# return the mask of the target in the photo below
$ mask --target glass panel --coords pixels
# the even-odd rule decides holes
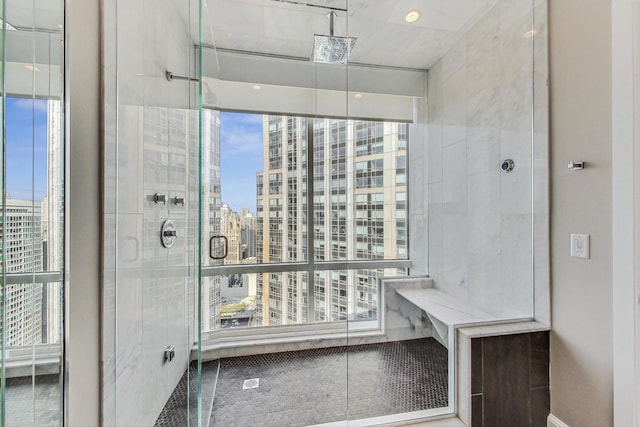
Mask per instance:
[[[62,277],[64,263],[63,234],[64,143],[62,101],[63,73],[63,1],[27,4],[11,2],[2,5],[3,47],[2,112],[3,124],[2,150],[3,178],[0,188],[0,258],[2,314],[2,411],[0,424],[7,426],[44,425],[62,425],[63,373],[62,355],[64,299]],[[43,271],[49,280],[41,279]]]
[[[207,311],[210,305],[203,305],[203,334],[218,330],[246,328],[253,328],[266,325],[273,326],[292,324],[306,324],[306,300],[307,272],[296,272],[248,273],[221,275],[208,278],[212,283],[216,283],[220,291],[219,322],[212,310]],[[268,291],[260,291],[259,284],[268,282]],[[214,286],[208,286],[209,292],[213,293]]]
[[[545,30],[534,22],[534,2],[530,0],[513,1],[501,1],[469,19],[468,29],[461,36],[461,42],[435,64],[434,73],[429,74],[429,92],[442,94],[441,100],[429,97],[429,142],[427,153],[429,168],[428,218],[429,230],[429,273],[438,288],[458,300],[468,302],[492,319],[528,318],[533,316],[534,289],[533,250],[533,218],[543,219],[545,214],[535,215],[532,209],[534,161],[539,169],[545,169],[544,151],[534,150],[534,99],[533,88],[539,86],[546,64],[534,64],[534,59],[544,61],[545,55],[533,51],[535,44],[546,45]],[[444,70],[458,52],[465,52],[465,59],[459,65],[460,72],[449,75]],[[514,160],[513,171],[501,171],[500,164],[507,159]],[[466,96],[459,97],[451,93],[453,87],[466,87]],[[544,9],[540,5],[535,16],[545,15]],[[469,76],[484,76],[477,80]]]
[[[63,302],[62,283],[55,282],[44,284],[26,284],[8,285],[5,289],[7,312],[7,329],[12,335],[7,337],[4,355],[5,387],[6,426],[55,426],[62,425],[62,384],[61,365],[62,355],[61,351],[62,337],[60,330],[56,336],[55,327],[62,324],[62,310],[56,310]]]
[[[222,112],[214,110],[204,110],[203,121],[205,128],[205,163],[204,180],[207,184],[206,231],[210,237],[222,235],[226,237],[227,253],[223,260],[207,259],[207,265],[261,264],[304,261],[306,257],[306,222],[303,209],[306,205],[306,154],[307,118],[246,113]],[[215,237],[214,244],[224,241]]]
[[[2,295],[1,307],[2,315],[0,319],[0,362],[1,366],[0,379],[0,424],[4,425],[6,417],[5,404],[6,375],[5,332],[4,314],[6,311],[5,296],[6,289],[6,273],[4,268],[5,246],[5,218],[4,209],[6,188],[4,179],[6,135],[4,123],[6,106],[5,74],[6,66],[6,5],[4,0],[0,0],[0,18],[2,22],[0,26],[0,94],[1,98],[0,116],[3,123],[3,127],[0,136],[0,198],[2,205],[2,218],[0,218],[0,264],[2,267],[0,270],[0,295]]]
[[[386,269],[355,269],[339,270],[315,271],[314,293],[316,322],[328,321],[350,320],[350,330],[355,327],[362,328],[366,327],[373,328],[381,327],[378,323],[367,324],[363,322],[381,320],[380,311],[385,309],[382,305],[383,299],[381,292],[383,279],[407,276],[407,271],[403,269],[390,268]]]
[[[152,1],[144,0],[106,0],[102,2],[104,113],[103,263],[102,326],[102,425],[197,425],[201,417],[198,379],[201,372],[197,363],[191,363],[195,344],[199,339],[196,320],[199,256],[199,140],[199,74],[197,70],[201,4],[199,0]]]
[[[62,271],[64,266],[63,229],[64,147],[62,95],[63,79],[63,1],[27,4],[11,2],[2,5],[3,46],[2,113],[3,124],[2,145],[3,180],[0,190],[0,271],[3,277],[0,295],[2,302],[2,412],[0,424],[8,426],[43,425],[63,425],[63,391],[62,356],[64,299],[62,281]],[[42,279],[42,273],[50,279]]]
[[[312,221],[307,212],[313,196],[309,179],[312,164],[309,160],[318,154],[309,151],[315,117],[346,117],[346,65],[308,62],[314,43],[314,34],[327,34],[330,29],[329,13],[334,11],[336,37],[346,34],[346,7],[338,2],[234,2],[218,0],[208,3],[211,35],[205,31],[203,101],[210,110],[205,112],[211,134],[204,139],[203,156],[207,185],[203,245],[224,235],[229,248],[225,260],[201,259],[207,274],[203,279],[202,316],[210,327],[204,345],[217,349],[218,343],[234,340],[235,346],[223,345],[222,354],[214,350],[204,360],[218,354],[220,371],[211,416],[212,425],[255,423],[256,418],[266,425],[282,424],[305,425],[346,420],[346,316],[325,328],[315,324],[313,290],[310,281],[314,251]],[[326,369],[309,370],[301,367],[316,357],[320,366],[325,355],[299,352],[309,346],[280,345],[274,334],[289,334],[293,329],[304,342],[310,338],[303,335],[327,334],[328,328],[341,335],[341,349],[328,351],[334,361],[329,373]],[[331,411],[315,413],[307,403],[321,399],[317,392],[334,397]],[[242,384],[248,388],[240,392],[232,381],[235,377],[251,380],[250,374],[261,379]],[[254,354],[240,359],[239,354],[262,353],[275,345],[281,352],[275,356]],[[248,339],[262,340],[264,346],[243,347]],[[315,81],[329,81],[330,90],[319,91]],[[326,95],[330,97],[321,114],[318,106]],[[248,392],[255,397],[249,404],[241,404]],[[307,387],[309,382],[320,386]],[[297,56],[305,61],[291,60]]]
[[[315,206],[316,212],[324,209],[326,215],[317,217],[315,227],[325,232],[316,234],[316,246],[321,245],[321,249],[316,255],[316,260],[346,260],[403,259],[408,258],[406,228],[407,156],[406,145],[407,123],[353,120],[344,121],[326,120],[322,128],[331,130],[325,139],[321,132],[314,144],[324,144],[325,159],[323,163],[316,160],[315,181],[324,181],[327,190],[323,191],[316,186],[315,191],[322,203]]]
[[[314,251],[316,261],[399,259],[407,259],[406,138],[408,125],[404,123],[322,119],[309,120],[305,117],[227,112],[204,110],[207,168],[204,181],[208,183],[207,218],[204,227],[210,237],[210,250],[219,249],[213,257],[226,246],[225,260],[210,258],[205,261],[208,266],[307,261],[307,237],[306,208],[307,197],[306,142],[310,123],[314,142]],[[270,307],[270,300],[279,307],[293,304],[287,295],[301,293],[306,286],[293,277],[286,277],[288,291],[283,293],[281,276],[259,274],[257,280],[257,325],[276,325],[306,322],[307,314],[298,307],[287,310],[288,319],[282,318],[283,309]],[[206,305],[213,323],[208,327],[215,329],[215,300],[224,305],[213,290],[225,285],[212,278],[204,280]],[[336,321],[336,316],[315,315],[312,321]],[[269,287],[274,292],[266,292],[265,278],[271,281]],[[356,155],[356,146],[362,147],[360,156]],[[342,309],[348,311],[346,301]]]

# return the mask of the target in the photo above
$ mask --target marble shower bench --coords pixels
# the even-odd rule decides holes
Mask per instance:
[[[413,277],[394,281],[392,289],[387,289],[388,293],[393,292],[402,305],[413,307],[431,322],[434,338],[449,349],[449,366],[454,373],[450,380],[449,393],[456,398],[456,413],[452,420],[471,427],[502,425],[530,427],[544,427],[550,410],[549,385],[549,326],[531,319],[510,319],[506,316],[498,317],[434,287],[432,279],[427,277]]]
[[[396,289],[396,293],[425,312],[437,333],[439,340],[445,347],[449,348],[450,344],[449,340],[454,336],[453,329],[459,325],[466,325],[491,322],[497,321],[502,319],[456,298],[439,289],[433,288],[431,279],[423,279],[426,287],[414,288],[402,288]]]

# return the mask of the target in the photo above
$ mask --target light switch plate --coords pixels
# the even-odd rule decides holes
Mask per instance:
[[[590,234],[575,234],[571,233],[571,256],[577,258],[590,259]]]

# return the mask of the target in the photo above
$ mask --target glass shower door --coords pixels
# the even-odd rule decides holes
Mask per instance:
[[[64,199],[63,68],[63,44],[64,2],[8,2],[2,1],[2,80],[1,84],[2,116],[0,204],[0,272],[2,276],[0,295],[2,316],[0,320],[2,347],[1,351],[2,381],[0,425],[8,426],[63,425],[63,359],[64,301],[63,279],[64,259]]]
[[[210,408],[209,425],[248,424],[258,421],[263,425],[306,425],[347,420],[347,329],[346,285],[340,287],[341,270],[347,267],[346,256],[336,245],[334,257],[332,233],[332,197],[345,190],[346,141],[338,142],[336,138],[346,138],[347,61],[330,57],[312,59],[315,45],[320,52],[324,51],[317,37],[346,42],[347,1],[278,2],[209,0],[203,10],[202,57],[202,140],[201,303],[202,393],[203,407]],[[330,132],[333,125],[344,130],[340,135]],[[215,390],[207,390],[207,384],[216,380]],[[332,159],[332,137],[337,151]],[[336,221],[347,219],[336,211]],[[213,372],[213,380],[207,381],[207,372]]]

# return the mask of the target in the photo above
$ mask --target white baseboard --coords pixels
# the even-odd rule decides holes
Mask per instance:
[[[570,426],[552,414],[549,414],[547,421],[547,427],[570,427]]]

